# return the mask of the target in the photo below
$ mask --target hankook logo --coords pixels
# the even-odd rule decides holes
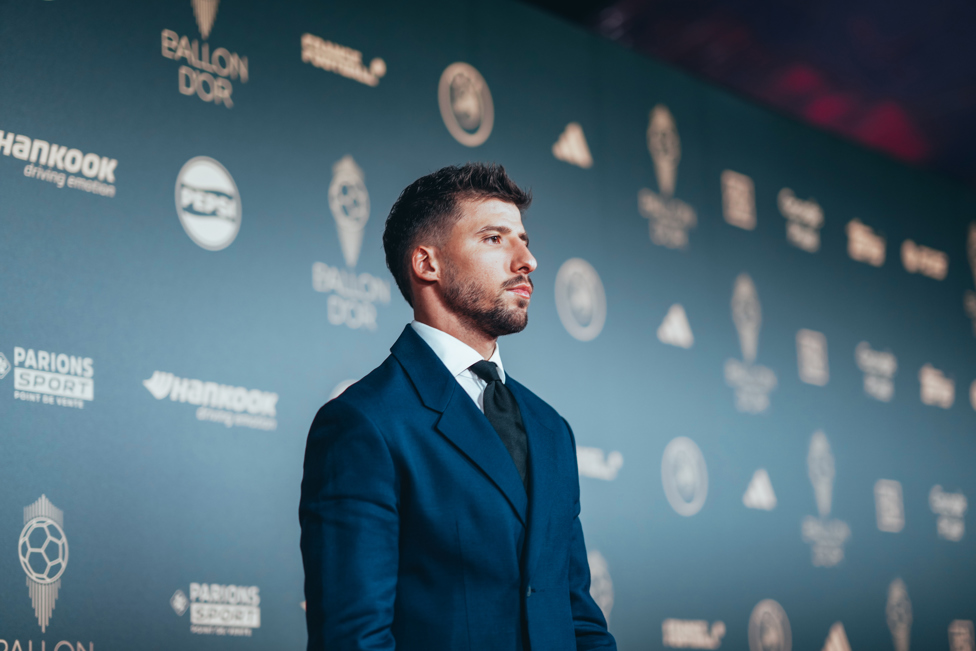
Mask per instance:
[[[242,216],[242,206],[238,189],[230,173],[216,160],[202,155],[188,160],[179,171],[175,188],[175,197],[177,212],[181,223],[188,236],[199,246],[210,251],[222,250],[231,244],[239,232]]]

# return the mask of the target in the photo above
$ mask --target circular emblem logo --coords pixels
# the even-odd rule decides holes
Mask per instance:
[[[486,141],[492,131],[494,116],[493,103],[489,89],[485,81],[478,71],[467,63],[457,62],[447,67],[440,78],[438,93],[439,106],[444,123],[451,134],[457,141],[466,146],[473,147],[480,145]]]
[[[177,212],[183,228],[191,239],[202,248],[213,251],[222,250],[231,244],[239,232],[241,221],[241,203],[238,189],[229,172],[216,160],[203,156],[193,158],[184,164],[178,175],[175,190],[175,196]]]
[[[563,263],[557,274],[555,284],[555,294],[557,310],[562,323],[571,336],[581,341],[589,341],[598,336],[604,325],[606,317],[606,300],[603,285],[595,269],[585,260],[578,258],[572,258]]]
[[[10,372],[11,366],[7,358],[0,351],[0,379],[2,379]],[[976,383],[973,384],[976,386]]]
[[[665,494],[672,508],[680,515],[690,517],[698,513],[704,504],[707,496],[708,482],[707,468],[700,449],[692,440],[686,437],[677,437],[666,446],[662,460],[662,480]]]
[[[19,556],[22,567],[30,580],[40,584],[51,584],[58,580],[65,570],[68,560],[68,545],[62,527],[50,518],[43,515],[30,520],[22,530],[18,543]]]
[[[749,620],[748,633],[750,651],[791,651],[792,639],[789,621],[785,612],[778,602],[769,599],[758,602],[752,612]]]

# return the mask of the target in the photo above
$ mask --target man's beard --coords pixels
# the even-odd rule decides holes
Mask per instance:
[[[492,297],[492,290],[481,286],[475,281],[464,282],[459,279],[460,273],[449,263],[446,268],[446,282],[443,297],[448,306],[465,321],[494,338],[523,331],[527,324],[527,299],[519,297],[515,307],[505,307],[505,293],[508,288],[523,284],[533,285],[531,279],[524,274],[504,282],[496,294]]]

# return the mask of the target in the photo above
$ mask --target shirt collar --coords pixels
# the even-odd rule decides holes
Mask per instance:
[[[427,343],[453,376],[457,376],[468,370],[470,366],[483,359],[480,353],[458,339],[440,330],[414,320],[411,325],[417,334]],[[499,376],[504,384],[506,378],[499,351],[499,347],[496,340],[496,346],[489,360],[497,366]]]

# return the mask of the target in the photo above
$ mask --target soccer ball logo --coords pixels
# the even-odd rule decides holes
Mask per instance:
[[[18,546],[21,565],[30,580],[42,585],[51,584],[58,580],[65,570],[68,559],[68,544],[63,530],[59,524],[47,516],[40,516],[30,520],[25,526],[20,536]]]

